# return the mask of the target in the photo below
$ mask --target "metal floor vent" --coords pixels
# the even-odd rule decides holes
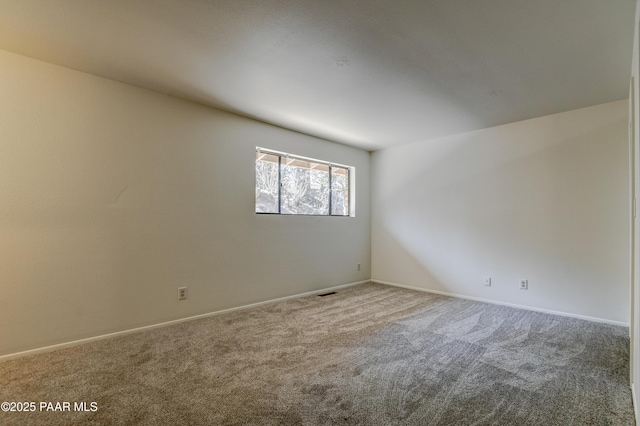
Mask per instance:
[[[331,291],[333,292],[330,292],[322,294],[318,294],[319,297],[323,297],[335,294],[337,293],[335,291]]]

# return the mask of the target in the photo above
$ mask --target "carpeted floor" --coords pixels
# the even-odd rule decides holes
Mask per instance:
[[[629,383],[628,329],[624,328],[373,284],[349,287],[326,297],[310,296],[24,358],[0,363],[0,401],[36,402],[35,412],[0,412],[0,424],[94,424],[323,425],[336,424],[387,425],[634,425]],[[65,402],[70,402],[70,412],[40,411],[40,402]],[[87,402],[87,411],[74,411],[74,402]]]

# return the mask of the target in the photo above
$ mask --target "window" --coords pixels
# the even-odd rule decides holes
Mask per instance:
[[[255,209],[256,213],[303,215],[317,215],[350,216],[350,185],[351,167],[258,148],[256,152],[256,176]]]

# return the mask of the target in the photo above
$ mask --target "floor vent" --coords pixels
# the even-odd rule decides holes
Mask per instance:
[[[334,291],[331,292],[322,294],[318,294],[319,297],[324,297],[330,295],[336,294],[336,292]]]

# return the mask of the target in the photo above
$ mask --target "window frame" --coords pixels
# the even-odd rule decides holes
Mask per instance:
[[[327,217],[354,217],[353,198],[353,183],[352,178],[354,175],[354,167],[346,165],[284,152],[260,147],[256,147],[256,153],[270,155],[278,157],[278,191],[277,204],[278,212],[261,212],[255,211],[256,205],[254,198],[254,210],[255,214],[264,215],[294,216]],[[328,214],[312,214],[282,213],[282,172],[283,158],[315,163],[328,166]],[[347,214],[332,214],[332,199],[333,167],[346,170],[347,192],[348,201],[346,206]],[[254,164],[254,172],[256,171]]]

